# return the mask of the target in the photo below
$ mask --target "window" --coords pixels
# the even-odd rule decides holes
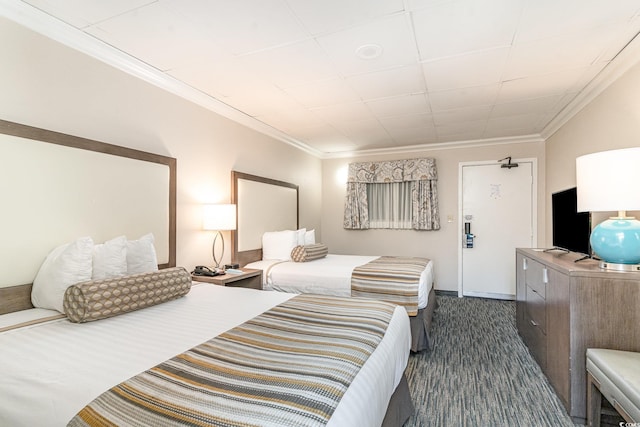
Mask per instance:
[[[440,229],[438,209],[437,186],[437,173],[434,158],[429,158],[377,162],[361,162],[349,164],[343,222],[344,229],[363,230],[371,228],[382,228],[428,230],[436,230]]]
[[[381,183],[367,183],[367,194],[369,218],[369,227],[381,229],[412,229],[412,199],[411,197],[412,183],[407,181],[405,182]]]

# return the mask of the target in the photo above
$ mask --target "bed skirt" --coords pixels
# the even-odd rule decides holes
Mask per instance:
[[[428,303],[426,307],[422,309],[419,309],[417,315],[410,317],[411,335],[412,339],[411,350],[413,352],[428,351],[432,349],[432,345],[430,335],[432,320],[434,312],[437,306],[435,290],[432,286],[428,298]]]
[[[410,391],[406,377],[404,373],[400,382],[391,397],[382,425],[382,427],[402,427],[407,420],[412,416],[415,408],[411,398]]]

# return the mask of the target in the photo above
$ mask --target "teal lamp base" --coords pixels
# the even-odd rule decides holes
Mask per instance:
[[[640,222],[632,217],[623,217],[619,218],[611,218],[597,225],[593,230],[590,239],[591,246],[594,253],[602,260],[601,267],[608,269],[619,270],[640,271],[639,263],[640,265]]]

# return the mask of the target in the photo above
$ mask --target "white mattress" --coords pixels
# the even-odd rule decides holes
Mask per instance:
[[[341,296],[351,296],[351,275],[354,268],[374,260],[377,256],[336,255],[330,253],[326,257],[308,262],[301,262],[270,260],[259,261],[248,264],[246,268],[263,269],[263,288],[267,290],[275,290],[283,292],[304,293],[311,293]],[[422,309],[427,306],[429,293],[433,283],[433,261],[430,260],[421,275],[418,292],[418,308]]]
[[[125,380],[197,345],[291,298],[291,294],[195,283],[189,294],[177,300],[123,315],[84,324],[75,324],[63,319],[16,329],[0,333],[0,426],[64,426],[81,409],[104,391]],[[406,367],[411,342],[406,311],[398,306],[381,344],[367,361],[343,397],[329,423],[332,426],[380,426],[391,395],[399,382]],[[29,315],[25,314],[17,316],[22,320]]]

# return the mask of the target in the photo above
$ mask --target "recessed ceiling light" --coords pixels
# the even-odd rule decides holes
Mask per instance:
[[[366,44],[362,45],[356,49],[356,54],[359,58],[367,60],[374,59],[380,57],[383,51],[382,47],[376,44]]]

